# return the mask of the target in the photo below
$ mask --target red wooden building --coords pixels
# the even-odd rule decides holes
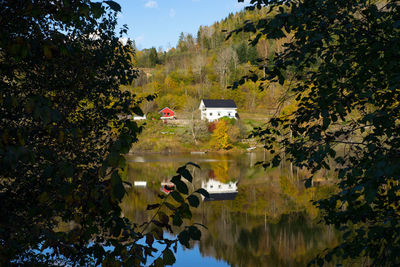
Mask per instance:
[[[161,119],[171,119],[175,117],[175,115],[174,111],[167,107],[163,108],[163,109],[159,111],[159,113],[161,117]]]

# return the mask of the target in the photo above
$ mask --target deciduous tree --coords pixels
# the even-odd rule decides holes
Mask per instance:
[[[230,148],[231,146],[228,133],[228,127],[227,123],[223,120],[219,120],[215,125],[215,128],[211,136],[211,140],[210,141],[213,148],[226,150]]]
[[[164,237],[162,232],[171,228],[170,222],[175,225],[182,225],[182,219],[191,217],[189,206],[198,206],[197,195],[183,198],[189,192],[184,181],[191,182],[191,176],[185,167],[180,168],[173,180],[178,190],[156,207],[165,207],[170,198],[175,198],[174,206],[168,206],[170,212],[159,210],[153,220],[141,227],[123,216],[119,205],[126,192],[122,174],[126,167],[123,154],[128,152],[141,129],[136,123],[127,119],[128,115],[142,113],[138,107],[140,100],[128,91],[120,90],[120,84],[130,84],[137,74],[133,67],[133,53],[131,44],[121,45],[115,32],[116,20],[120,7],[115,1],[100,1],[92,2],[88,0],[64,1],[24,1],[6,0],[0,2],[0,75],[0,262],[0,266],[19,265],[121,265],[145,265],[149,256],[156,251],[153,246],[155,238],[164,242],[163,256],[157,257],[156,264],[171,264],[175,261],[170,249],[178,242]],[[188,245],[189,240],[199,238],[199,230],[192,226],[184,229],[178,238],[182,244]],[[76,226],[71,229],[60,228],[65,223]],[[125,26],[120,33],[126,33]]]
[[[334,225],[344,233],[342,243],[319,257],[316,261],[319,265],[331,260],[336,255],[345,258],[367,257],[372,266],[396,266],[400,264],[400,122],[400,2],[395,0],[379,1],[356,0],[352,1],[325,1],[304,0],[300,1],[252,0],[249,9],[258,9],[266,6],[277,14],[254,21],[249,21],[235,32],[246,31],[254,34],[253,45],[262,37],[269,39],[281,39],[292,34],[291,42],[282,45],[272,62],[266,62],[266,79],[283,83],[286,79],[290,85],[289,95],[299,102],[291,114],[271,119],[268,128],[256,131],[254,135],[263,136],[269,150],[276,155],[270,163],[276,166],[281,160],[282,153],[298,167],[306,167],[314,173],[323,168],[329,169],[333,160],[338,177],[338,193],[326,199],[318,199],[315,203],[323,212],[325,223]],[[310,186],[312,177],[305,183]]]

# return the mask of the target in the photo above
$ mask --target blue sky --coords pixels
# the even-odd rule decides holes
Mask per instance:
[[[122,8],[122,12],[119,16],[119,25],[127,24],[129,28],[128,37],[135,40],[138,48],[141,49],[153,47],[161,47],[165,50],[176,45],[181,32],[193,34],[195,38],[200,25],[209,25],[226,17],[229,13],[241,10],[246,5],[235,0],[117,0]]]

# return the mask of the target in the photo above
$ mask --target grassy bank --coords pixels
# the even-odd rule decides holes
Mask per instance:
[[[254,127],[258,127],[262,125],[264,121],[247,118],[236,120],[227,120],[220,122],[209,123],[202,121],[183,118],[179,120],[150,120],[138,122],[144,126],[144,130],[139,137],[139,142],[132,147],[131,152],[167,152],[216,151],[226,152],[245,151],[248,149],[261,149],[261,145],[254,139],[247,139]]]

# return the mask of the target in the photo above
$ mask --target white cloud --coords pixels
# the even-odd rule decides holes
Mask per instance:
[[[158,3],[154,0],[148,0],[145,5],[146,8],[156,8],[158,7]]]
[[[176,13],[176,12],[172,7],[169,12],[169,16],[171,17],[175,17]]]
[[[137,36],[135,39],[136,42],[139,42],[143,40],[144,39],[144,35],[139,35],[141,36]]]

